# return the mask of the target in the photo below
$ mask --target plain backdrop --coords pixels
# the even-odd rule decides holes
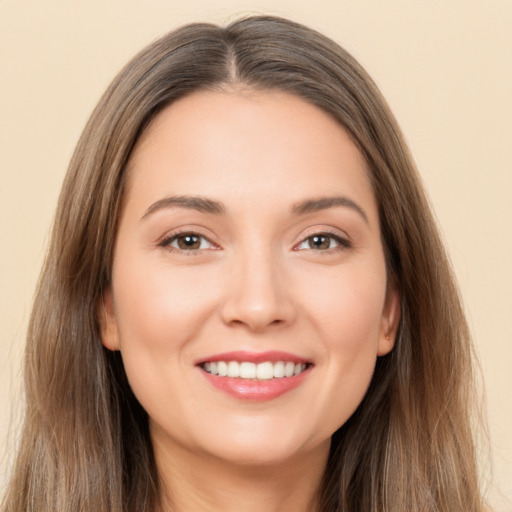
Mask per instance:
[[[457,274],[471,324],[485,382],[494,477],[488,491],[497,512],[512,512],[512,85],[512,0],[360,0],[279,0],[81,1],[0,0],[0,410],[0,447],[10,448],[16,437],[21,408],[21,356],[32,299],[59,190],[72,150],[95,103],[120,67],[143,46],[184,22],[207,21],[224,24],[244,14],[265,13],[281,15],[310,25],[336,40],[358,58],[381,87],[407,138],[422,175]],[[10,458],[0,453],[0,489],[5,484]],[[482,456],[482,466],[489,466]]]

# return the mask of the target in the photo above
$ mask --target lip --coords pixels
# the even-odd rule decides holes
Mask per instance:
[[[272,400],[296,388],[308,378],[313,367],[311,361],[297,355],[280,351],[253,352],[241,351],[234,351],[210,356],[197,361],[196,366],[209,383],[219,390],[240,400],[260,402]],[[294,363],[305,363],[309,365],[301,374],[288,377],[278,378],[267,380],[255,380],[213,375],[203,370],[200,366],[206,362],[217,362],[219,361],[231,361],[260,363],[267,362],[290,361]]]
[[[230,352],[216,354],[203,358],[195,362],[196,365],[200,365],[206,362],[233,361],[243,362],[244,361],[256,363],[270,362],[274,363],[280,361],[289,361],[295,364],[300,363],[311,363],[311,361],[291,353],[280,351],[250,352],[248,351],[232,351]]]
[[[234,397],[242,400],[259,401],[266,401],[274,399],[298,387],[310,374],[312,368],[308,368],[298,375],[261,381],[229,377],[220,377],[217,375],[213,375],[199,368],[204,377],[216,388]]]

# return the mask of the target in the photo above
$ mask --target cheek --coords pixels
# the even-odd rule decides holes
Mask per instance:
[[[209,273],[207,281],[200,268],[190,268],[172,269],[164,262],[165,258],[156,258],[157,264],[150,262],[125,260],[120,264],[114,277],[114,293],[116,317],[120,328],[121,342],[140,345],[141,349],[162,349],[169,350],[172,346],[177,347],[191,335],[201,324],[200,319],[208,314],[215,304],[216,283],[212,283],[212,273]],[[208,287],[203,286],[205,282],[209,283]]]
[[[157,265],[151,265],[144,261],[137,261],[133,258],[125,258],[115,268],[113,284],[115,313],[119,335],[121,352],[126,372],[131,386],[140,402],[151,409],[151,403],[164,403],[169,400],[169,388],[165,389],[172,375],[177,375],[179,371],[189,371],[191,360],[189,342],[198,337],[216,303],[215,291],[217,287],[217,283],[211,283],[211,273],[208,279],[212,286],[204,287],[205,277],[198,269],[180,269],[176,272],[163,262]]]
[[[366,344],[376,345],[379,337],[386,290],[386,274],[384,264],[377,263],[372,266],[366,265],[349,265],[345,267],[335,268],[321,276],[317,274],[304,283],[304,291],[301,296],[308,297],[308,306],[304,309],[309,310],[316,327],[323,336],[325,342],[329,347],[329,351],[339,349],[343,352],[349,353],[353,350],[363,349]],[[310,290],[306,296],[305,290]]]
[[[315,294],[310,294],[309,311],[318,340],[320,356],[319,361],[322,374],[322,387],[310,399],[317,409],[317,415],[324,418],[321,428],[325,435],[330,435],[347,421],[362,401],[373,375],[377,356],[383,306],[385,295],[385,270],[379,271],[380,267],[375,271],[348,267],[344,269],[338,269],[322,282],[317,279],[315,287],[309,286],[309,290],[315,290]]]

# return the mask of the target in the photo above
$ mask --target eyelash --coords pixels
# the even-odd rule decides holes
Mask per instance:
[[[349,249],[353,246],[348,239],[341,236],[337,233],[332,232],[328,231],[321,231],[323,232],[314,233],[310,235],[305,238],[298,244],[294,248],[294,250],[301,250],[297,248],[312,239],[316,237],[324,237],[328,239],[334,240],[337,245],[324,250],[314,249],[310,247],[305,250],[309,250],[325,254],[331,254]]]
[[[215,246],[213,242],[205,236],[193,231],[184,231],[176,233],[164,238],[157,246],[162,247],[172,252],[178,252],[183,254],[192,255],[196,254],[200,251],[205,249],[198,248],[192,249],[185,249],[177,247],[173,247],[171,244],[176,241],[179,241],[180,238],[193,237],[199,239],[201,245],[203,241],[207,241],[210,245]],[[207,250],[217,250],[215,249],[206,249]]]
[[[203,241],[207,241],[210,245],[215,246],[213,242],[205,236],[193,231],[184,231],[182,232],[175,233],[163,239],[158,245],[158,246],[166,249],[172,252],[178,252],[183,254],[192,255],[196,254],[202,250],[217,250],[218,247],[214,248],[201,248]],[[330,247],[327,249],[315,249],[310,247],[302,250],[309,250],[325,254],[331,254],[349,249],[353,246],[350,241],[336,233],[325,231],[314,233],[306,237],[298,244],[294,246],[293,250],[297,251],[301,250],[299,247],[316,237],[324,237],[333,240],[337,245],[334,247]],[[199,239],[200,247],[193,249],[186,249],[178,247],[173,247],[171,244],[180,240],[180,238],[193,237]]]

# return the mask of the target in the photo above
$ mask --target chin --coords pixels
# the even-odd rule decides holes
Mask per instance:
[[[288,425],[263,425],[259,424],[242,429],[227,428],[217,432],[210,432],[207,441],[203,446],[204,450],[214,457],[241,466],[260,466],[279,465],[307,454],[322,451],[328,452],[330,445],[330,435],[326,433],[320,437],[318,430],[310,435],[303,431],[299,432]]]
[[[287,463],[302,454],[302,449],[279,446],[279,443],[254,444],[248,445],[233,444],[224,447],[216,446],[215,449],[209,450],[210,455],[223,462],[238,466],[255,468],[260,467],[279,466]]]

